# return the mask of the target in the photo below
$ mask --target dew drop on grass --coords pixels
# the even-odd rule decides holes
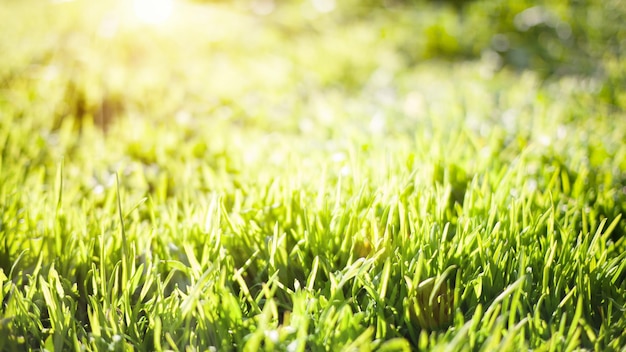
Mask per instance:
[[[289,352],[293,352],[297,351],[297,349],[298,345],[296,340],[293,341],[287,345],[286,350]]]
[[[279,334],[277,330],[267,330],[269,331],[265,331],[265,333],[266,337],[274,343],[278,343],[279,339]]]
[[[99,184],[98,184],[93,188],[93,192],[95,195],[99,195],[103,194],[105,189],[103,185]]]

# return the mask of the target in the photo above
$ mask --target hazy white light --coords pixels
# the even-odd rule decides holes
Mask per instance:
[[[274,1],[272,0],[253,0],[250,6],[253,12],[258,15],[267,15],[271,13],[275,10],[276,5]]]
[[[335,0],[312,0],[313,7],[319,12],[322,13],[327,13],[332,12],[335,8],[336,5]]]
[[[168,19],[172,14],[173,10],[174,0],[133,0],[133,9],[136,16],[141,22],[152,24],[157,24],[162,23]]]

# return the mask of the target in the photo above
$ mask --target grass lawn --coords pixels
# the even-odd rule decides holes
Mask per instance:
[[[625,350],[626,342],[626,109],[626,26],[618,18],[626,12],[617,0],[571,7],[546,2],[542,8],[514,1],[476,1],[457,7],[440,2],[308,1],[175,2],[170,18],[143,23],[128,1],[86,1],[0,0],[0,351],[161,351],[283,350],[288,351],[521,351]]]

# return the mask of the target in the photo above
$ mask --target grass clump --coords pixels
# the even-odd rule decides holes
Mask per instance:
[[[626,127],[619,89],[622,58],[609,55],[601,62],[604,74],[545,76],[545,71],[494,66],[489,56],[458,61],[428,61],[418,65],[397,49],[415,38],[413,32],[401,25],[383,37],[373,35],[397,18],[400,24],[415,15],[380,9],[366,23],[344,12],[312,15],[291,4],[264,18],[220,5],[180,4],[184,20],[157,27],[142,26],[123,16],[123,5],[88,5],[80,1],[32,7],[10,0],[0,15],[12,36],[2,36],[0,47],[15,45],[10,55],[1,57],[0,112],[0,345],[3,350],[418,350],[617,350],[626,345],[625,224],[621,218],[626,208]],[[209,17],[217,26],[197,36],[186,35]],[[29,29],[14,19],[29,9],[36,25]],[[424,5],[424,10],[446,17],[448,10]]]

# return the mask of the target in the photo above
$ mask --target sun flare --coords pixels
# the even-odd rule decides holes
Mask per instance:
[[[160,24],[168,20],[172,14],[174,6],[174,0],[133,0],[133,7],[134,13],[138,20],[144,23],[151,24]]]

